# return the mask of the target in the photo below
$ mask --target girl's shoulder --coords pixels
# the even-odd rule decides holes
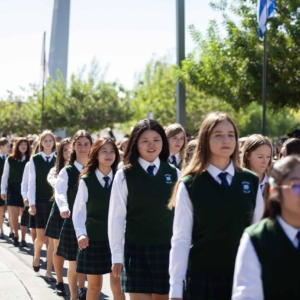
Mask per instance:
[[[239,167],[236,171],[235,174],[236,175],[249,178],[255,180],[255,181],[258,180],[259,182],[259,178],[257,174],[252,171],[248,169]]]

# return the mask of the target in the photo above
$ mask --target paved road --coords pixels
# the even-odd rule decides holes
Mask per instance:
[[[35,273],[32,268],[32,263],[33,247],[31,238],[29,234],[26,235],[26,241],[29,247],[28,248],[14,247],[11,239],[8,238],[10,230],[6,221],[4,225],[5,240],[0,240],[0,300],[27,300],[31,299],[38,300],[56,300],[61,299],[70,300],[69,296],[63,297],[58,297],[54,291],[55,287],[55,283],[47,283],[44,278],[46,271],[45,254],[45,245],[42,250],[41,267],[39,272]],[[101,300],[113,299],[109,283],[109,275],[105,275],[102,289]],[[69,292],[68,288],[67,271],[68,262],[65,262],[64,269],[64,277],[65,287],[68,293]],[[128,295],[125,299],[129,299]],[[55,276],[54,271],[53,274]]]

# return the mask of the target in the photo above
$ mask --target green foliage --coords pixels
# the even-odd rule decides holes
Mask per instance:
[[[204,37],[194,26],[190,26],[190,31],[196,45],[195,51],[186,58],[178,74],[183,81],[194,86],[197,90],[202,91],[207,95],[219,98],[227,102],[237,110],[253,102],[261,103],[262,94],[263,39],[258,38],[257,9],[257,0],[234,0],[230,2],[225,0],[221,0],[211,5],[213,9],[223,12],[224,19],[223,24],[226,31],[225,37],[221,36],[217,22],[212,21]],[[277,0],[276,17],[268,20],[267,75],[268,106],[276,110],[287,108],[299,109],[300,100],[300,58],[299,54],[300,48],[300,0]],[[236,21],[231,18],[229,14],[234,14]]]

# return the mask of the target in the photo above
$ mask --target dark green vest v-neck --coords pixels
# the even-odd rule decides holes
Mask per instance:
[[[108,219],[109,203],[111,191],[112,184],[106,189],[102,186],[97,177],[94,171],[91,174],[85,175],[82,178],[87,186],[88,192],[88,200],[86,204],[87,212],[86,226],[87,232],[89,239],[97,241],[108,241]]]
[[[20,162],[16,160],[15,161],[12,157],[8,157],[9,169],[9,171],[8,184],[13,183],[17,184],[21,184],[24,170],[25,166],[28,161],[28,159],[23,160],[25,161]]]
[[[68,187],[67,194],[69,209],[72,213],[73,207],[78,189],[80,172],[78,171],[77,167],[73,164],[65,167],[66,170],[68,174]]]
[[[166,162],[161,161],[159,169],[155,177],[151,177],[138,163],[135,168],[128,173],[126,173],[126,179],[128,190],[125,241],[131,243],[145,245],[158,245],[169,244],[172,234],[172,228],[174,212],[168,209],[167,206],[172,193],[173,188],[177,180],[177,172],[175,167]]]
[[[206,171],[200,176],[195,178],[191,175],[185,177],[182,180],[186,187],[193,206],[194,214],[194,222],[192,234],[192,245],[190,251],[188,269],[192,271],[198,271],[214,275],[216,274],[233,275],[235,259],[240,239],[246,227],[250,225],[254,211],[259,181],[257,175],[248,170],[242,170],[235,173],[230,186],[226,188],[222,186]]]
[[[286,235],[281,226],[277,220],[265,219],[257,223],[246,229],[246,231],[250,236],[251,240],[261,265],[261,276],[263,284],[264,298],[266,300],[300,300],[300,251],[296,249],[290,240]]]

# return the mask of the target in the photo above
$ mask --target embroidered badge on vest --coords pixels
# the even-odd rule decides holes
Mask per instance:
[[[250,187],[250,182],[244,181],[243,183],[242,181],[243,192],[247,194],[251,192]]]
[[[166,174],[164,175],[166,179],[166,183],[168,184],[172,184],[172,178],[170,174]]]

